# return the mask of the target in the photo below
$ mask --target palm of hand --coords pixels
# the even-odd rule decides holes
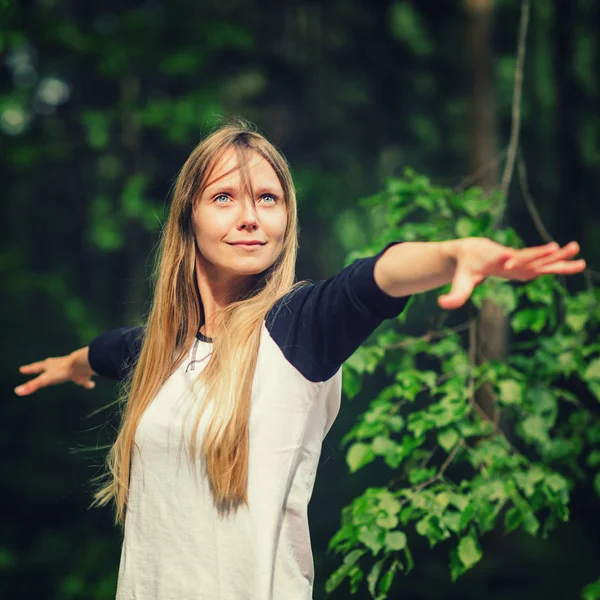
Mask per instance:
[[[456,258],[456,266],[450,292],[439,297],[438,302],[442,308],[451,309],[459,308],[467,301],[476,286],[489,276],[495,276],[510,280],[527,281],[545,274],[554,274],[569,275],[579,273],[586,268],[585,260],[570,261],[580,250],[578,242],[572,242],[561,248],[557,243],[520,249],[510,248],[486,238],[464,238],[460,243]]]

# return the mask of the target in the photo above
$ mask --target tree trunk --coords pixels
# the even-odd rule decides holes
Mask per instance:
[[[493,20],[493,0],[465,0],[464,6],[467,17],[466,43],[469,105],[469,110],[470,168],[473,172],[485,170],[477,184],[490,193],[498,184],[499,176],[495,159],[497,154],[496,127],[496,109],[494,100],[493,77],[493,46],[492,42]],[[489,360],[501,359],[506,355],[507,345],[507,321],[501,308],[485,300],[476,320],[476,363],[481,364]],[[494,409],[492,389],[485,384],[477,391],[475,400],[488,415],[492,416]]]

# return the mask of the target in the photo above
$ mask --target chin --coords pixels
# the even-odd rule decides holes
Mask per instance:
[[[229,265],[229,271],[238,275],[250,276],[259,274],[263,272],[271,266],[273,262],[265,261],[264,259],[260,260],[245,259],[234,264]]]

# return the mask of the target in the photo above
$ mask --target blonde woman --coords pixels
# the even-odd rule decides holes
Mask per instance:
[[[312,283],[294,283],[298,236],[296,195],[287,163],[275,147],[246,123],[239,122],[219,128],[200,143],[187,160],[178,177],[168,220],[162,235],[153,300],[145,327],[117,329],[98,336],[88,346],[61,358],[53,358],[21,367],[21,373],[40,375],[15,390],[20,396],[68,380],[92,389],[94,374],[123,380],[122,424],[107,460],[107,477],[96,492],[93,504],[102,505],[114,500],[116,523],[125,527],[116,597],[121,600],[186,599],[227,600],[310,600],[314,576],[307,512],[323,440],[340,409],[342,364],[381,322],[402,313],[410,296],[453,282],[450,293],[439,298],[441,308],[454,309],[465,303],[475,286],[489,275],[524,281],[546,273],[573,274],[585,269],[585,262],[569,260],[579,251],[576,243],[514,250],[481,237],[437,242],[394,242],[372,257],[358,260],[329,279]]]

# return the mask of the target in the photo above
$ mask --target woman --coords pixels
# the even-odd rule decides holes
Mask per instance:
[[[122,426],[108,457],[108,482],[95,494],[95,503],[102,506],[114,498],[117,523],[125,525],[117,594],[120,599],[310,600],[314,575],[307,514],[322,443],[340,408],[342,364],[383,320],[400,315],[410,296],[452,282],[451,292],[438,300],[441,308],[454,309],[465,303],[475,286],[489,275],[524,281],[546,273],[573,274],[585,269],[585,262],[569,260],[579,251],[577,243],[514,250],[484,238],[390,244],[373,257],[358,260],[331,278],[315,283],[294,283],[298,231],[295,193],[287,163],[275,147],[244,123],[221,127],[199,144],[187,160],[178,178],[168,221],[162,237],[153,303],[145,327],[117,329],[94,338],[88,348],[21,367],[22,373],[41,375],[16,389],[23,396],[45,386],[70,380],[91,389],[96,374],[125,381]],[[179,455],[183,447],[189,460],[182,464]]]

